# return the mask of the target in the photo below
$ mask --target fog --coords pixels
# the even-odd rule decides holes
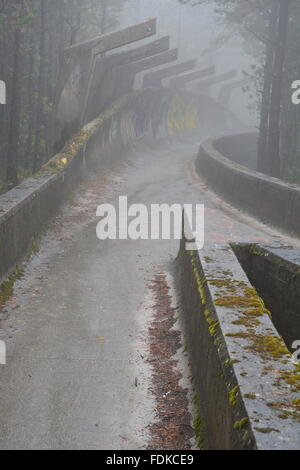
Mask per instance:
[[[300,0],[0,0],[0,279],[0,450],[100,450],[102,463],[140,468],[144,465],[200,465],[203,450],[300,450],[300,97]]]
[[[121,21],[122,26],[126,26],[154,17],[158,20],[157,32],[159,37],[170,35],[171,41],[171,47],[179,48],[179,62],[189,59],[197,59],[198,68],[215,65],[217,74],[221,74],[236,68],[238,75],[236,79],[243,78],[243,72],[247,72],[255,60],[246,53],[242,46],[242,39],[236,35],[230,35],[218,18],[213,5],[202,5],[194,6],[181,4],[176,0],[130,0],[128,7],[123,11]],[[251,102],[249,91],[245,91],[240,87],[233,92],[229,107],[246,125],[256,125],[258,116],[249,106]],[[220,90],[222,85],[214,85],[211,90],[214,98],[218,100]],[[194,90],[198,82],[194,82],[186,87]]]

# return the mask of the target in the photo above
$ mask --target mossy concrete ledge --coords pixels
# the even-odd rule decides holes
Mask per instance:
[[[202,420],[205,430],[205,445],[206,449],[231,450],[261,450],[300,449],[300,366],[293,363],[292,358],[285,344],[272,323],[271,316],[241,267],[231,247],[227,246],[201,251],[187,251],[183,240],[177,261],[178,281],[181,294],[182,315],[184,319],[188,349],[190,353],[195,392],[200,398]]]
[[[115,103],[97,118],[82,129],[67,142],[63,149],[43,166],[39,172],[5,194],[0,196],[0,281],[19,264],[30,250],[33,242],[38,236],[70,192],[76,185],[84,173],[87,160],[97,153],[97,157],[101,159],[104,153],[103,144],[109,140],[109,134],[112,120],[122,109],[126,108],[128,102],[134,96],[128,95]]]
[[[206,141],[201,144],[196,162],[196,169],[200,177],[217,193],[230,203],[265,223],[278,228],[282,231],[296,237],[300,237],[300,186],[286,183],[282,180],[265,175],[254,170],[256,163],[255,150],[256,134],[239,134]]]

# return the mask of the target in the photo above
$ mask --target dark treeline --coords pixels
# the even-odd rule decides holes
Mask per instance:
[[[47,150],[47,129],[52,107],[61,54],[65,47],[75,43],[106,32],[117,26],[118,15],[125,2],[121,0],[0,0],[0,79],[4,81],[7,87],[7,105],[1,106],[0,123],[0,192],[5,191],[36,171],[49,157]]]
[[[1,106],[0,123],[0,192],[4,191],[36,171],[50,156],[47,150],[47,131],[50,118],[61,55],[64,47],[106,32],[117,26],[120,13],[127,0],[0,0],[0,78],[7,84],[7,106]],[[190,0],[193,4],[209,3],[215,5],[219,15],[237,41],[244,41],[245,47],[255,60],[251,75],[255,89],[254,100],[259,115],[258,170],[296,182],[300,182],[300,107],[293,104],[291,98],[291,82],[300,78],[299,30],[300,18],[300,0]],[[179,0],[189,4],[189,0]]]

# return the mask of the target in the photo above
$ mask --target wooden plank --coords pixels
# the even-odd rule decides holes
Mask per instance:
[[[149,58],[144,59],[134,63],[124,66],[123,70],[132,74],[136,75],[136,74],[149,69],[160,66],[178,59],[178,49],[173,49],[166,52],[159,54],[157,54]]]
[[[96,55],[112,50],[142,39],[152,36],[156,34],[156,19],[154,18],[130,27],[100,36],[94,38],[68,47],[64,51],[67,56],[93,50]]]
[[[184,87],[184,85],[192,81],[194,81],[200,78],[211,75],[215,73],[215,67],[211,66],[188,74],[182,75],[171,80],[170,83],[170,87],[173,88],[179,88]]]
[[[167,36],[151,42],[143,46],[118,53],[116,53],[106,56],[106,66],[115,65],[125,65],[135,61],[137,61],[169,50],[170,44],[170,40],[169,36]]]
[[[189,60],[163,69],[145,74],[143,81],[143,88],[148,87],[154,86],[158,86],[158,87],[162,85],[162,80],[166,78],[171,77],[195,68],[196,64],[196,60]]]
[[[178,56],[178,49],[174,49],[164,53],[155,55],[151,57],[122,67],[119,67],[118,72],[118,80],[116,90],[115,92],[117,97],[119,97],[127,93],[131,92],[134,88],[134,83],[136,75],[141,72],[148,69],[160,66],[173,61],[177,60]]]
[[[216,84],[221,83],[224,81],[226,81],[236,77],[238,73],[237,70],[231,70],[231,71],[218,75],[215,76],[205,80],[201,80],[198,84],[197,87],[200,92],[204,90],[207,91],[212,86]]]

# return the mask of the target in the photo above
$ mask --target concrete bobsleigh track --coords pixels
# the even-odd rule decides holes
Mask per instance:
[[[0,339],[7,343],[7,365],[1,368],[0,449],[112,449],[181,448],[179,443],[157,440],[160,416],[155,393],[155,360],[149,353],[150,336],[156,331],[161,306],[155,306],[158,296],[156,289],[160,285],[164,308],[169,301],[172,317],[169,335],[175,326],[189,356],[193,385],[188,380],[189,372],[180,343],[171,356],[170,372],[185,382],[182,393],[195,408],[186,407],[184,429],[192,427],[191,413],[195,415],[194,428],[184,445],[186,449],[197,447],[213,449],[299,449],[299,407],[300,369],[292,361],[292,341],[296,338],[294,310],[298,298],[286,295],[287,317],[284,322],[270,294],[274,281],[280,290],[291,281],[298,290],[298,273],[295,248],[299,248],[299,241],[279,231],[289,227],[272,228],[228,205],[216,192],[236,205],[240,171],[255,186],[257,175],[235,163],[214,151],[203,141],[242,130],[232,128],[232,114],[209,97],[177,89],[153,87],[127,93],[99,113],[98,117],[81,128],[79,113],[72,122],[58,114],[53,129],[58,129],[58,136],[50,135],[56,144],[75,127],[76,132],[37,174],[0,198],[0,275],[6,288],[15,285],[8,302],[2,304]],[[127,195],[129,204],[205,204],[205,248],[191,253],[176,241],[124,240],[99,241],[96,236],[96,207],[103,202],[118,206],[119,195]],[[86,104],[88,90],[78,99],[78,82],[70,94],[70,77],[87,51],[94,50],[89,57],[91,70],[96,70],[95,57],[104,50],[153,34],[155,23],[151,22],[134,30],[134,37],[115,33],[110,39],[91,41],[65,52],[70,59],[59,86],[57,110],[68,96]],[[218,150],[237,159],[243,149],[232,137],[230,143]],[[214,170],[218,166],[224,179],[216,180]],[[174,389],[161,394],[167,400]],[[271,179],[270,191],[279,183]],[[143,50],[152,57],[153,48]],[[134,70],[144,69],[137,61]],[[88,83],[97,83],[90,75]],[[165,63],[156,58],[154,64]],[[249,215],[260,217],[252,210]]]

